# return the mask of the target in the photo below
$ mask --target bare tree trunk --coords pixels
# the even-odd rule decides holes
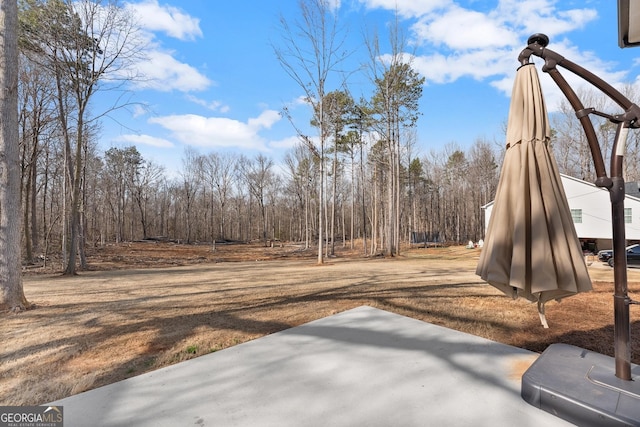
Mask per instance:
[[[351,201],[350,224],[350,249],[354,249],[354,227],[356,195],[355,166],[353,149],[352,147],[351,154]]]
[[[24,186],[24,191],[23,196],[24,200],[23,223],[25,225],[24,229],[25,251],[25,258],[28,263],[31,263],[33,259],[33,247],[32,234],[33,229],[29,226],[30,222],[29,217],[33,210],[31,204],[33,200],[31,196],[33,192],[32,189],[34,186],[33,175],[30,171],[35,169],[35,165],[31,162],[31,169],[27,170],[26,182]]]
[[[373,255],[377,254],[378,228],[378,169],[377,162],[374,162],[373,184],[372,199],[372,215],[371,230],[372,234],[371,239],[371,248],[370,253]]]
[[[395,179],[395,195],[394,193],[395,203],[394,244],[394,253],[396,256],[400,254],[401,218],[401,178],[400,174],[401,166],[401,155],[399,121],[396,121],[396,152],[395,161],[396,159],[394,181]]]
[[[21,273],[21,245],[20,176],[18,122],[18,15],[16,0],[0,0],[0,27],[3,35],[0,40],[0,151],[0,310],[19,311],[28,308],[29,304],[24,295]]]
[[[83,111],[78,111],[78,127],[76,139],[75,156],[75,162],[69,166],[69,175],[73,176],[72,185],[70,224],[71,231],[69,245],[69,257],[67,261],[67,265],[64,271],[64,275],[76,275],[76,263],[77,257],[81,249],[81,217],[80,213],[81,207],[81,177],[83,161],[83,156],[82,143],[83,133],[79,130],[85,128],[82,119]]]
[[[31,181],[32,185],[30,194],[26,196],[31,198],[31,204],[30,224],[24,227],[31,227],[31,242],[33,250],[38,250],[39,242],[37,219],[37,192],[35,183],[37,179],[37,169],[36,164],[37,156],[34,155],[32,162],[31,169]]]
[[[394,255],[392,244],[393,240],[394,218],[394,210],[395,206],[394,201],[394,197],[395,193],[394,188],[394,182],[395,178],[393,166],[394,166],[394,160],[392,157],[392,150],[390,150],[389,167],[386,178],[387,182],[387,205],[385,223],[385,231],[384,233],[386,242],[383,246],[385,255],[390,256]]]
[[[333,256],[335,255],[335,215],[336,207],[337,199],[336,201],[337,185],[337,144],[336,142],[334,149],[333,169],[332,192],[331,222],[330,226],[331,228],[331,238],[330,255]]]
[[[320,177],[319,190],[318,217],[318,255],[317,260],[318,264],[323,264],[323,245],[324,237],[323,235],[324,231],[323,227],[324,199],[324,145],[321,141],[320,160],[320,169],[319,173]],[[323,131],[321,129],[321,134]]]
[[[342,228],[342,238],[343,242],[342,247],[345,248],[346,246],[346,239],[347,241],[346,230],[345,205],[344,203],[340,206],[342,206],[341,210]]]
[[[297,133],[319,159],[320,171],[318,214],[318,265],[323,263],[324,230],[323,225],[325,199],[324,194],[324,156],[327,127],[323,104],[326,93],[326,84],[330,74],[338,70],[338,65],[350,54],[344,48],[345,38],[337,21],[337,9],[333,3],[325,0],[300,0],[298,4],[300,9],[300,21],[294,23],[293,27],[282,16],[280,22],[283,38],[283,47],[274,46],[274,51],[278,60],[285,70],[307,95],[306,99],[313,103],[314,119],[319,129],[319,147],[297,129]]]
[[[365,193],[365,182],[363,153],[364,149],[362,141],[360,141],[360,183],[362,191],[362,198],[361,202],[362,214],[362,226],[363,248],[363,255],[367,256],[367,236],[366,232],[367,228],[367,223]]]
[[[324,199],[323,211],[324,213],[323,217],[324,223],[324,238],[323,242],[324,252],[324,256],[327,257],[329,256],[329,239],[330,237],[328,233],[330,229],[329,226],[329,214],[328,203],[329,203],[327,195],[327,188],[323,188],[324,194],[325,194]],[[325,185],[328,185],[328,176],[325,180]]]
[[[86,255],[87,222],[86,214],[87,202],[87,166],[86,162],[82,162],[81,194],[80,220],[79,221],[79,230],[78,249],[79,251],[81,270],[88,270],[88,263]],[[83,142],[82,145],[83,158],[87,160],[88,154],[88,145]]]
[[[305,213],[305,249],[309,249],[310,245],[310,234],[309,211],[309,187],[308,180],[309,182],[308,176],[305,185],[305,207],[304,205]]]

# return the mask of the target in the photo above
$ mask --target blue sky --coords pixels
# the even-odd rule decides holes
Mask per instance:
[[[293,106],[294,116],[303,128],[311,117],[307,106],[295,104],[304,92],[284,71],[273,53],[272,45],[282,41],[278,28],[279,15],[291,20],[298,17],[298,0],[168,0],[143,0],[126,3],[135,11],[148,43],[145,60],[135,66],[146,76],[146,81],[131,84],[131,100],[142,105],[111,113],[112,120],[104,118],[100,140],[102,149],[135,145],[145,158],[164,165],[171,174],[179,168],[186,148],[191,147],[203,155],[213,151],[234,151],[251,157],[259,153],[272,157],[277,164],[297,139],[293,127],[279,113],[285,105]],[[517,57],[531,33],[544,32],[552,39],[549,47],[615,85],[635,82],[640,73],[640,50],[618,48],[616,1],[610,0],[340,0],[340,16],[348,31],[348,44],[355,52],[350,58],[351,68],[368,62],[368,55],[363,43],[364,28],[376,28],[384,40],[397,5],[401,25],[415,55],[413,66],[426,78],[417,133],[417,151],[424,154],[454,142],[464,149],[480,138],[502,142],[512,83],[518,63]],[[549,77],[540,74],[549,111],[556,109],[561,96]],[[366,74],[353,73],[348,80],[354,96],[370,96]],[[97,93],[93,112],[100,113],[102,95]],[[563,72],[575,89],[582,83]]]

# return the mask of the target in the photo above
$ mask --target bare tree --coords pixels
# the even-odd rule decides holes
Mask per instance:
[[[21,273],[21,246],[20,235],[21,225],[20,202],[20,183],[18,119],[18,39],[17,2],[13,0],[0,0],[0,28],[2,32],[0,39],[0,110],[1,117],[0,130],[0,310],[21,311],[31,306],[24,295]]]
[[[126,232],[126,212],[133,209],[132,199],[133,191],[133,185],[135,178],[138,173],[143,161],[140,154],[134,146],[131,146],[121,149],[114,147],[106,151],[105,156],[105,172],[104,179],[110,182],[109,190],[111,191],[114,197],[109,201],[116,225],[116,243],[125,240]]]
[[[266,209],[268,200],[275,185],[274,175],[271,169],[273,166],[273,161],[260,153],[254,160],[243,157],[240,160],[240,171],[251,194],[255,197],[259,204],[262,226],[261,238],[264,242],[266,247],[267,239],[267,222]]]
[[[330,137],[333,141],[333,145],[330,150],[333,154],[331,175],[332,179],[331,208],[328,237],[330,240],[329,255],[335,256],[335,219],[337,199],[337,186],[339,174],[339,153],[346,150],[345,145],[346,145],[344,132],[354,107],[354,102],[350,95],[345,91],[332,91],[327,94],[324,101],[321,104],[325,111],[322,115],[326,121],[326,129]],[[311,124],[318,125],[314,120]]]
[[[23,49],[31,54],[31,58],[51,71],[55,79],[57,87],[57,105],[65,146],[71,206],[69,211],[70,227],[69,255],[64,274],[72,275],[76,273],[76,256],[81,249],[82,178],[85,146],[90,119],[88,115],[90,102],[98,91],[102,90],[99,82],[111,82],[106,86],[112,88],[122,82],[130,80],[133,76],[125,70],[139,56],[142,46],[135,38],[136,32],[135,21],[126,9],[121,7],[116,1],[84,0],[76,2],[66,2],[62,0],[25,0],[23,17],[21,24]]]
[[[484,236],[484,212],[482,207],[491,201],[495,195],[496,190],[499,177],[498,173],[499,169],[497,164],[496,155],[490,143],[487,140],[477,139],[469,151],[469,167],[465,178],[470,181],[469,189],[472,197],[466,202],[467,209],[472,211],[471,215],[467,214],[467,221],[470,221],[470,238],[477,241]]]
[[[371,79],[377,89],[371,103],[372,112],[376,117],[376,129],[380,136],[380,140],[385,144],[386,152],[383,157],[387,168],[386,181],[387,187],[386,191],[387,203],[385,233],[386,245],[384,245],[386,255],[394,256],[399,252],[400,226],[401,184],[400,178],[401,170],[403,128],[415,126],[418,118],[418,102],[422,95],[422,86],[425,80],[411,67],[411,56],[406,54],[407,43],[400,30],[397,15],[391,27],[389,39],[391,50],[390,55],[384,56],[378,39],[375,35],[367,41],[370,58],[370,68]]]
[[[158,186],[163,179],[164,167],[161,166],[150,160],[141,160],[132,177],[131,190],[133,199],[138,209],[140,217],[140,224],[142,228],[142,238],[146,240],[149,236],[149,207],[152,197],[157,191]]]
[[[350,171],[350,201],[351,205],[350,210],[350,248],[354,249],[354,233],[356,210],[356,203],[357,199],[356,186],[357,181],[356,178],[356,148],[359,144],[360,138],[359,133],[355,130],[350,130],[345,136],[344,145],[349,157]]]
[[[313,120],[319,129],[319,147],[294,124],[301,139],[320,160],[318,240],[318,263],[323,264],[324,222],[324,168],[326,141],[328,137],[328,128],[323,103],[328,90],[329,79],[332,73],[339,71],[338,67],[348,54],[345,50],[345,34],[338,24],[338,10],[339,2],[327,0],[300,0],[298,3],[300,11],[300,20],[291,24],[281,16],[282,46],[274,45],[274,52],[284,70],[303,90],[306,101],[312,106]],[[286,108],[284,113],[293,121]]]
[[[27,60],[22,60],[19,72],[19,120],[21,155],[21,182],[23,205],[24,226],[25,258],[28,262],[32,262],[34,258],[34,252],[38,246],[37,190],[38,164],[43,148],[43,140],[47,139],[47,133],[51,132],[56,119],[53,102],[54,88],[51,76],[39,67]]]
[[[304,230],[300,235],[304,235],[305,249],[310,248],[310,235],[311,231],[310,216],[310,207],[312,190],[315,186],[313,182],[313,169],[315,165],[313,159],[312,154],[303,144],[298,144],[289,152],[285,156],[284,162],[287,167],[287,172],[289,177],[291,192],[295,194],[296,201],[298,201],[300,214],[303,218],[299,219],[301,223],[300,228]]]
[[[371,112],[366,105],[366,101],[361,99],[358,104],[354,106],[353,116],[350,121],[351,126],[355,129],[355,140],[351,138],[346,139],[349,152],[352,153],[352,164],[355,152],[354,145],[357,145],[359,150],[359,174],[358,178],[360,190],[359,192],[361,213],[361,221],[363,245],[363,254],[367,255],[367,226],[366,203],[365,168],[365,144],[366,146],[365,134],[368,134],[371,129]]]
[[[640,134],[637,132],[630,132],[628,138],[626,146],[624,166],[624,177],[626,181],[636,181],[640,182]],[[600,138],[601,144],[601,149],[605,155],[611,156],[611,148],[615,137],[616,127],[614,123],[607,121],[600,126],[601,134]],[[627,84],[622,89],[623,94],[636,104],[640,103],[640,95],[635,85]],[[613,106],[610,111],[616,111]]]
[[[201,187],[201,175],[199,172],[201,163],[200,158],[194,149],[187,147],[184,152],[184,156],[182,160],[183,167],[181,173],[181,180],[179,184],[180,189],[179,193],[182,199],[178,210],[183,213],[184,222],[186,229],[184,237],[187,243],[191,243],[194,235],[194,217],[195,213],[193,208],[197,202],[196,197]]]
[[[221,239],[225,239],[227,230],[227,212],[229,200],[232,196],[233,189],[237,175],[236,171],[238,160],[237,156],[233,154],[222,154],[213,152],[203,158],[203,166],[202,170],[207,184],[210,188],[212,199],[216,197],[219,213],[219,227],[217,231],[217,237]],[[212,202],[211,221],[213,221],[213,204]],[[212,235],[212,242],[215,242],[216,236]],[[210,228],[213,234],[213,227]]]
[[[560,113],[554,116],[552,120],[552,133],[551,146],[558,163],[560,172],[588,181],[595,181],[595,171],[587,139],[580,123],[576,117],[575,112],[565,98],[560,103]],[[576,93],[585,106],[593,108],[599,111],[606,111],[607,96],[592,88],[581,90]],[[614,128],[604,118],[593,115],[589,115],[595,127],[600,133],[602,146],[605,150],[605,165],[609,155],[606,148],[612,144],[612,132]]]

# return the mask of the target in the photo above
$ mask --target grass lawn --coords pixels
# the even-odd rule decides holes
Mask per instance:
[[[164,242],[106,246],[91,252],[92,270],[71,278],[33,270],[24,275],[25,296],[37,307],[18,314],[0,313],[0,405],[38,405],[218,350],[358,306],[367,305],[541,353],[548,345],[559,341],[613,356],[613,270],[595,260],[589,267],[595,291],[547,304],[548,329],[542,329],[535,304],[509,299],[474,275],[480,250],[461,247],[406,249],[399,258],[363,257],[360,249],[338,248],[337,256],[318,267],[314,251],[291,245],[217,245],[215,251],[204,245],[181,245]],[[631,305],[633,363],[640,364],[640,308]],[[629,289],[632,297],[640,292],[640,270],[629,269]]]

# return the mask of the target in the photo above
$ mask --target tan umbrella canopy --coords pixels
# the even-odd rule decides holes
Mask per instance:
[[[476,272],[482,279],[513,298],[523,297],[537,303],[542,324],[547,327],[544,315],[544,304],[550,300],[558,300],[592,288],[581,247],[575,229],[556,163],[549,149],[550,131],[547,113],[536,69],[532,63],[518,68],[514,84],[507,127],[507,147],[488,229]]]

